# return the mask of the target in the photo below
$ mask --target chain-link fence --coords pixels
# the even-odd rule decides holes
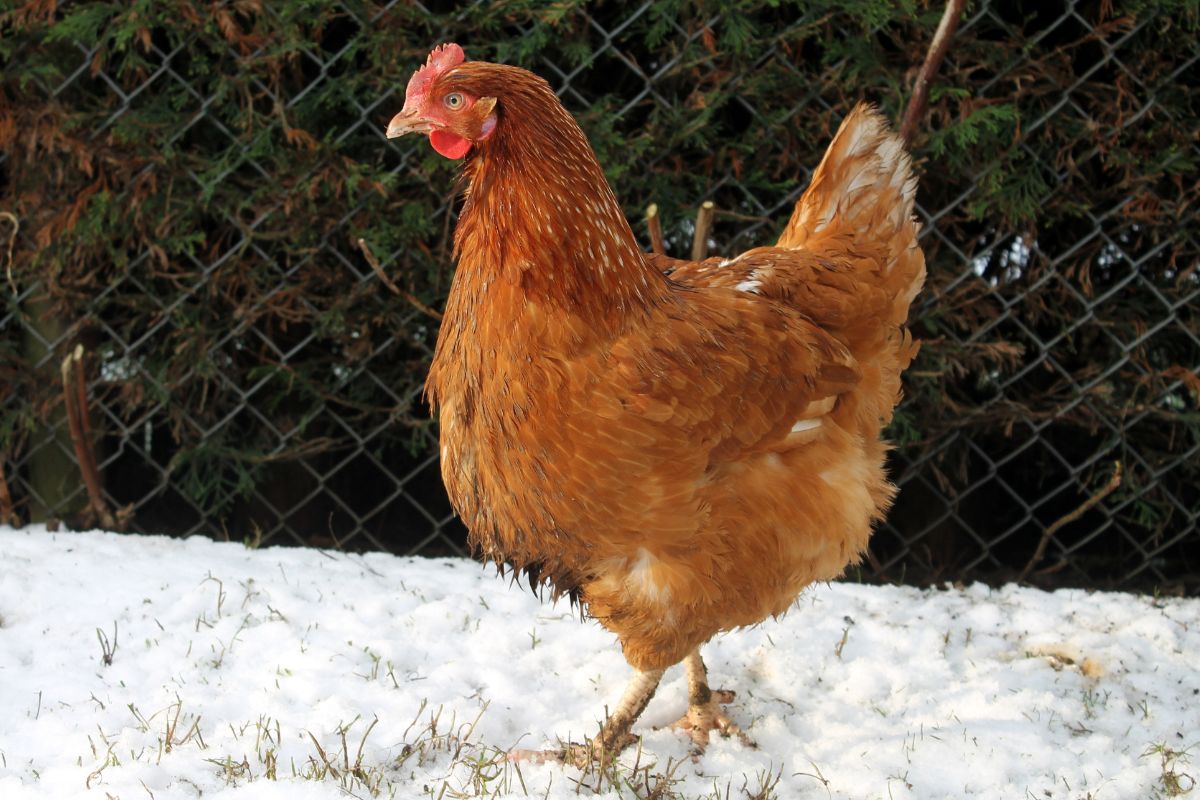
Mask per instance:
[[[841,115],[864,94],[896,118],[942,9],[921,4],[699,4],[653,1],[628,6],[480,4],[445,11],[416,3],[280,2],[116,8],[108,4],[30,3],[7,12],[0,166],[7,302],[0,319],[1,513],[15,520],[97,517],[86,490],[89,450],[105,505],[136,530],[430,554],[462,553],[463,532],[440,487],[435,432],[420,401],[420,386],[449,278],[454,178],[419,142],[384,140],[381,127],[402,103],[404,82],[429,45],[456,37],[472,56],[525,64],[547,78],[582,122],[635,222],[649,201],[662,207],[669,251],[683,256],[699,201],[717,202],[714,250],[728,253],[773,240]],[[1073,585],[1197,587],[1200,354],[1197,320],[1197,42],[1195,10],[1171,4],[971,4],[935,84],[927,125],[915,142],[930,285],[915,305],[915,334],[926,341],[892,432],[900,500],[874,538],[864,577],[923,581],[1020,575]],[[360,237],[374,249],[399,292],[385,288],[357,245]],[[70,414],[80,384],[89,392],[73,439]],[[59,369],[78,344],[85,349],[77,372]]]

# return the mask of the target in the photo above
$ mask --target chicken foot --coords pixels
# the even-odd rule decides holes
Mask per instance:
[[[638,671],[630,681],[615,709],[608,717],[598,734],[587,744],[568,744],[556,751],[514,750],[507,754],[508,760],[533,762],[560,761],[583,768],[593,761],[605,762],[610,761],[637,738],[631,732],[632,727],[653,697],[665,670]],[[756,744],[727,716],[720,706],[733,702],[734,692],[721,689],[713,690],[709,687],[706,667],[697,647],[683,660],[687,671],[689,708],[686,714],[670,726],[686,733],[692,741],[694,754],[703,753],[708,743],[710,732],[715,730],[725,737],[735,735],[749,748]]]
[[[706,667],[700,655],[698,647],[685,658],[689,690],[689,707],[684,716],[672,724],[672,728],[687,733],[693,743],[693,753],[697,755],[704,752],[709,740],[710,731],[717,730],[724,738],[735,734],[746,746],[754,747],[755,743],[726,715],[720,706],[732,702],[735,696],[734,692],[722,689],[714,691],[709,687]]]
[[[616,708],[607,718],[598,734],[587,744],[568,744],[559,750],[545,751],[513,750],[508,753],[507,760],[522,760],[541,762],[553,760],[566,762],[582,768],[592,761],[604,762],[613,760],[617,754],[637,738],[631,732],[631,728],[651,700],[666,670],[638,671],[630,681]]]

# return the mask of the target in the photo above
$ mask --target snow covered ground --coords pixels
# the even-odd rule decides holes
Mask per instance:
[[[551,607],[472,562],[356,555],[100,533],[54,533],[0,528],[0,798],[264,798],[424,797],[941,798],[1141,798],[1189,794],[1200,769],[1200,602],[1113,594],[984,587],[936,591],[842,584],[813,587],[784,619],[720,637],[705,649],[713,683],[739,691],[729,710],[758,743],[757,749],[719,738],[694,762],[682,737],[664,726],[684,711],[683,671],[671,671],[637,728],[644,742],[605,774],[552,764],[507,764],[497,757],[502,749],[547,747],[594,733],[605,703],[614,703],[630,673],[612,637],[592,622],[581,624],[566,603]]]

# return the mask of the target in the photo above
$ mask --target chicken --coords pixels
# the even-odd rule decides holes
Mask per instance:
[[[917,350],[904,322],[926,273],[912,213],[915,184],[908,156],[877,110],[861,104],[847,116],[776,245],[693,264],[643,253],[582,132],[545,81],[522,68],[467,60],[458,44],[436,48],[408,84],[403,110],[392,119],[386,134],[426,133],[439,154],[464,161],[467,189],[455,236],[458,263],[425,390],[439,417],[442,474],[450,497],[481,556],[524,572],[556,596],[568,594],[617,637],[635,674],[621,700],[589,746],[575,746],[568,758],[610,757],[633,740],[630,730],[669,667],[684,661],[689,677],[689,710],[679,724],[701,749],[712,732],[739,732],[720,707],[733,695],[710,690],[699,648],[714,635],[784,613],[808,584],[834,578],[859,558],[896,493],[883,471],[887,445],[880,436],[900,395],[900,375]]]

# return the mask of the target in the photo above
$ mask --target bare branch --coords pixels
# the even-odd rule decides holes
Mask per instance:
[[[936,30],[925,60],[914,83],[913,92],[905,111],[899,134],[906,147],[910,145],[919,119],[923,117],[927,109],[928,97],[930,83],[940,66],[949,48],[950,42],[957,28],[963,12],[965,0],[948,0],[942,17]]]
[[[1045,529],[1033,555],[1017,578],[1017,582],[1024,582],[1035,565],[1040,562],[1044,555],[1050,540],[1064,526],[1076,520],[1118,488],[1122,481],[1122,466],[1120,461],[1115,461],[1113,473],[1108,482],[1099,490],[1084,501],[1079,507],[1055,521]]]

